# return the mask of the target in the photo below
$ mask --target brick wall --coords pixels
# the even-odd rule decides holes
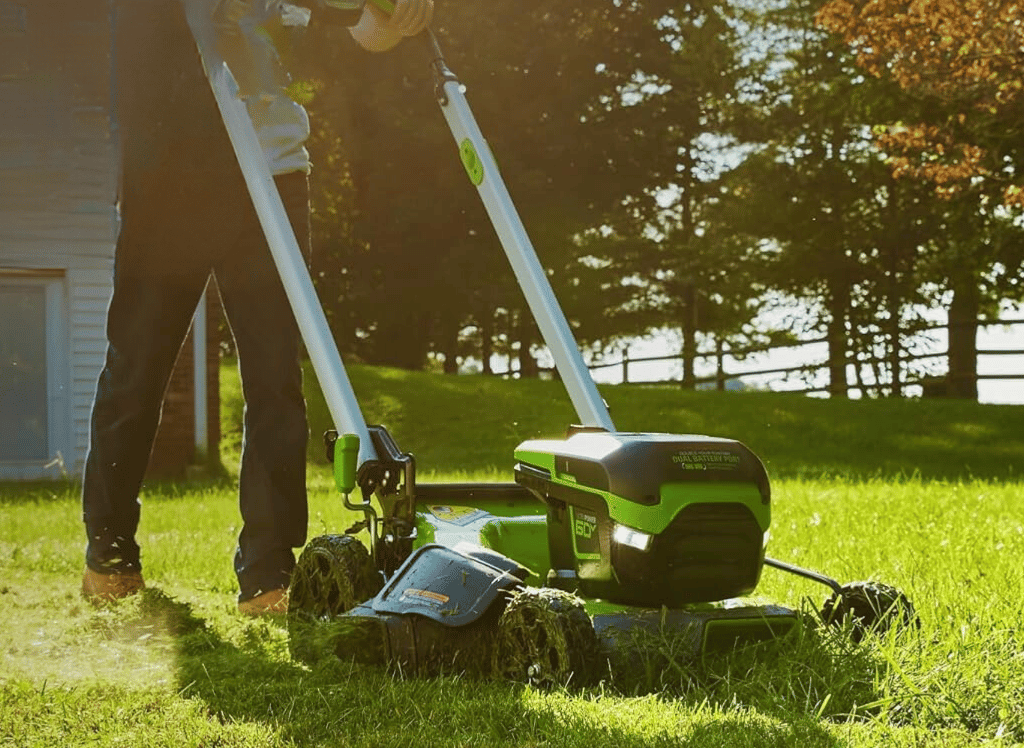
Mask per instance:
[[[195,425],[193,401],[193,350],[191,330],[179,353],[173,374],[164,399],[161,421],[147,471],[147,478],[180,478],[185,475],[187,466],[196,464],[194,429]],[[212,281],[207,290],[206,356],[207,360],[207,439],[209,450],[205,464],[214,468],[219,462],[220,418],[219,380],[219,340],[218,331],[221,309],[215,285]]]

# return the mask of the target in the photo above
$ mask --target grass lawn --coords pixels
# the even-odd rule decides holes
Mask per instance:
[[[328,658],[311,668],[289,660],[283,620],[242,620],[235,612],[231,556],[239,523],[231,473],[237,458],[240,401],[237,382],[225,369],[224,412],[226,478],[202,483],[146,486],[140,536],[149,588],[143,596],[96,612],[77,597],[84,549],[76,485],[0,485],[0,746],[222,746],[1013,746],[1024,742],[1024,637],[1020,632],[1024,577],[1024,433],[1021,408],[945,402],[832,402],[757,393],[683,393],[667,388],[613,387],[604,390],[619,428],[719,434],[740,438],[764,458],[774,481],[771,555],[851,580],[873,577],[907,590],[922,617],[921,629],[853,643],[836,632],[802,628],[786,640],[693,663],[675,659],[668,641],[629,675],[611,672],[592,689],[545,692],[513,684],[475,681],[463,675],[421,680]],[[508,480],[511,447],[524,438],[557,434],[573,417],[557,383],[447,377],[354,367],[351,373],[368,421],[386,423],[429,480],[473,478]],[[349,525],[314,439],[310,453],[311,537]],[[824,598],[821,586],[765,569],[758,596],[809,611]],[[312,433],[327,426],[321,399],[309,392]]]

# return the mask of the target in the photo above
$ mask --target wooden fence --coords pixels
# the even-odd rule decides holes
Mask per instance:
[[[828,392],[830,388],[807,385],[806,380],[828,375],[828,361],[814,360],[795,365],[753,369],[734,365],[727,369],[726,359],[738,356],[772,355],[784,350],[794,352],[812,345],[828,344],[826,338],[816,338],[788,345],[763,347],[732,351],[697,352],[694,369],[702,361],[705,369],[714,368],[714,374],[694,377],[694,386],[713,386],[718,389],[726,389],[728,381],[746,378],[764,377],[775,378],[763,383],[767,386],[792,382],[790,375],[798,374],[805,382],[803,387],[786,387],[787,391],[811,394]],[[627,352],[620,360],[590,365],[591,372],[616,367],[620,369],[622,382],[640,384],[672,383],[683,384],[682,380],[662,377],[658,379],[638,379],[630,375],[630,367],[637,364],[682,361],[682,354],[646,357],[630,357]],[[904,380],[903,386],[921,386],[928,395],[930,386],[934,393],[936,383],[944,381],[944,374],[934,375]],[[1010,373],[986,374],[973,373],[974,382],[982,380],[1024,380],[1024,363],[1017,371]],[[901,363],[946,358],[949,351],[931,351],[924,353],[906,353],[900,357]],[[1024,349],[977,349],[979,362],[988,357],[1024,356]],[[1010,326],[1021,329],[1020,340],[1024,345],[1024,318],[992,321],[979,321],[978,327]],[[848,360],[847,367],[868,367],[889,362],[886,358],[862,359]],[[887,387],[886,383],[863,384],[859,382],[848,386],[848,391],[860,391]],[[948,329],[944,324],[923,329],[922,332]]]

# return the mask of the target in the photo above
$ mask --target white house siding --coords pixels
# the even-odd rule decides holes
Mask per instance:
[[[116,225],[115,204],[117,165],[110,115],[110,0],[0,0],[0,279],[26,277],[32,272],[61,281],[64,320],[57,321],[58,339],[47,358],[61,377],[53,405],[61,410],[66,422],[57,428],[51,444],[62,444],[63,469],[70,475],[79,475],[87,448],[90,407],[105,348],[105,316],[110,294]],[[0,464],[0,478],[24,478],[58,474],[62,466]]]
[[[80,473],[83,461],[88,448],[91,407],[99,373],[102,368],[106,349],[106,312],[111,290],[112,257],[103,259],[90,268],[80,257],[77,266],[69,271],[71,293],[69,307],[72,334],[70,342],[71,359],[74,363],[71,370],[71,403],[72,433],[76,474]]]

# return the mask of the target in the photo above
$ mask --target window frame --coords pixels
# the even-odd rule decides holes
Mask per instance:
[[[72,390],[70,376],[67,287],[64,270],[22,270],[10,268],[0,268],[0,285],[15,288],[44,288],[44,310],[43,331],[46,340],[47,458],[35,460],[22,460],[6,459],[0,453],[0,479],[64,478],[74,469],[71,438],[71,410]]]

